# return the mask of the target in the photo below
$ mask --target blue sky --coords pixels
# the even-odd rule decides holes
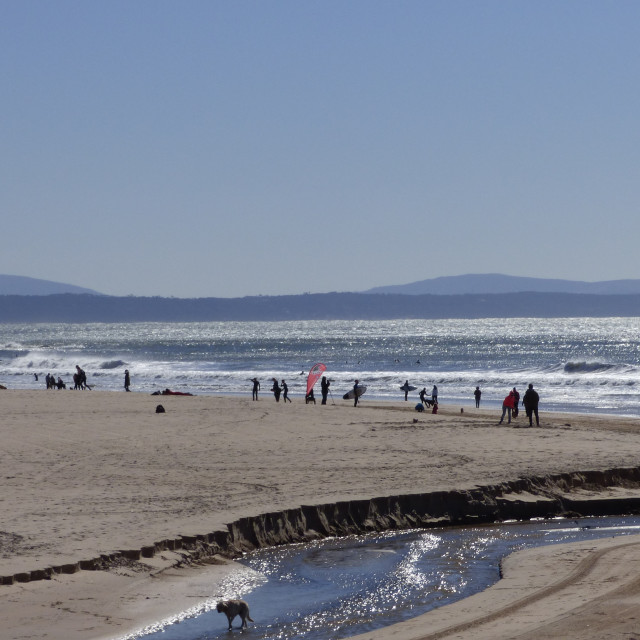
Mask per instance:
[[[2,225],[0,272],[72,283],[115,295],[155,295],[185,297],[264,295],[355,290],[449,275],[496,272],[525,276],[590,280],[639,278],[640,195],[640,1],[534,1],[238,1],[0,0],[0,201]]]

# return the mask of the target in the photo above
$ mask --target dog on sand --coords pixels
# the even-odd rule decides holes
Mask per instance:
[[[224,613],[227,617],[230,631],[232,628],[232,621],[236,616],[240,616],[242,620],[241,628],[247,628],[247,620],[254,622],[250,616],[249,611],[249,607],[246,601],[235,599],[223,601],[218,602],[216,608],[219,613]]]

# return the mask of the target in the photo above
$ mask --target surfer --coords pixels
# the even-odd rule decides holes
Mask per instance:
[[[409,400],[408,399],[408,394],[410,386],[408,380],[406,380],[404,385],[401,387],[404,391],[405,395],[405,401]]]
[[[125,368],[124,379],[124,388],[126,392],[130,392],[130,377],[129,370]]]
[[[358,400],[359,380],[356,379],[355,382],[353,389],[354,395],[354,407],[358,405]]]
[[[482,393],[478,385],[476,388],[474,392],[475,402],[476,408],[479,408],[480,404],[480,401]]]
[[[329,392],[330,382],[324,375],[321,380],[321,393],[322,399],[321,404],[326,406],[327,401],[327,397]]]
[[[257,378],[255,376],[251,381],[253,383],[252,396],[252,400],[257,402],[258,398],[258,392],[260,388],[260,384]]]

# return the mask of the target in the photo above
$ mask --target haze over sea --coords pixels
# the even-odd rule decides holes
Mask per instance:
[[[286,379],[293,399],[304,397],[307,371],[317,362],[323,362],[332,381],[332,400],[338,403],[357,377],[367,388],[365,399],[403,400],[399,387],[406,380],[419,389],[437,384],[441,404],[470,405],[476,384],[483,390],[482,406],[499,406],[509,389],[515,385],[521,392],[532,382],[541,395],[541,410],[552,410],[640,415],[638,384],[640,369],[639,318],[581,318],[519,319],[251,322],[94,324],[0,324],[0,383],[10,388],[44,388],[44,377],[48,372],[70,384],[76,364],[85,370],[94,389],[123,390],[124,368],[131,370],[132,391],[149,393],[167,388],[197,394],[251,394],[250,379],[257,375],[262,384],[262,397],[268,400],[271,378]]]

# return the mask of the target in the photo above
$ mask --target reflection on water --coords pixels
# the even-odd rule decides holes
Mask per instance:
[[[248,639],[289,639],[322,640],[342,638],[399,622],[483,590],[498,580],[500,559],[513,551],[536,546],[640,533],[640,517],[595,518],[495,525],[470,528],[449,528],[387,533],[327,540],[301,545],[291,545],[258,551],[245,556],[242,567],[224,582],[222,593],[213,594],[210,602],[189,613],[191,617],[144,635],[145,640],[200,640],[229,637],[226,618],[214,610],[218,598],[243,597],[249,601],[254,622],[242,635]],[[240,621],[237,617],[233,627],[239,627]]]

